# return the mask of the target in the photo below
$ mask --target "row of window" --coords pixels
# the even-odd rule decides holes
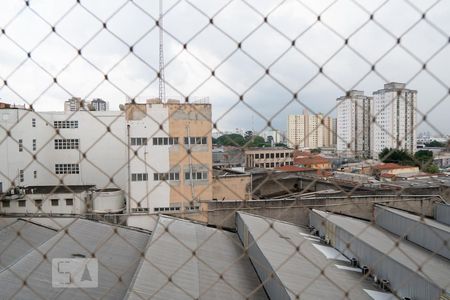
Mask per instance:
[[[55,149],[78,149],[79,147],[79,139],[55,139],[54,141],[54,145]]]
[[[174,181],[179,181],[179,173],[177,172],[171,172],[169,173],[154,173],[154,181],[163,181],[167,180]]]
[[[153,176],[154,181],[178,181],[180,180],[180,176],[178,172],[170,172],[168,173],[154,173],[154,178]],[[134,173],[132,174],[131,175],[131,181],[148,181],[148,173]],[[202,172],[192,172],[192,179],[195,180],[207,180],[208,178],[208,174],[207,170]],[[185,180],[190,180],[191,176],[191,172],[185,172]]]
[[[139,145],[139,146],[142,145],[147,145],[147,138],[137,137],[135,138],[131,138],[131,144],[132,146]]]
[[[9,208],[11,204],[9,200],[2,200],[2,207],[5,208]],[[37,199],[33,201],[35,202],[34,203],[37,208],[41,208],[42,206],[42,199]],[[50,199],[51,203],[51,206],[59,206],[59,203],[60,199]],[[18,207],[26,207],[26,200],[18,200],[17,203],[18,203]],[[68,206],[73,206],[73,199],[67,198],[69,199],[65,199],[65,205]]]
[[[155,145],[178,145],[179,141],[178,137],[155,137],[153,138],[152,139],[152,144]],[[207,144],[207,137],[185,137],[184,140],[184,144],[187,145],[203,144]],[[132,138],[131,139],[131,144],[132,146],[136,146],[147,145],[148,143],[148,139],[144,137],[134,137]]]
[[[288,165],[293,165],[293,162],[285,162],[287,163],[281,162],[275,162],[277,163],[271,162],[273,163],[267,163],[255,164],[255,167],[260,168],[271,168],[283,166]]]
[[[193,145],[198,144],[196,145],[203,144],[207,144],[207,138],[205,137],[185,137],[184,140],[184,144],[187,145]]]
[[[79,164],[55,164],[55,173],[58,174],[79,174]]]
[[[54,128],[78,128],[78,121],[54,121]]]
[[[131,174],[131,181],[148,181],[148,174],[146,173],[135,173]]]
[[[180,211],[181,208],[179,207],[155,207],[154,210],[155,212],[159,212],[174,211]]]
[[[262,159],[267,158],[265,159],[274,158],[284,158],[293,157],[293,153],[285,152],[287,153],[271,153],[259,154],[255,154],[255,159]]]
[[[153,145],[175,145],[179,144],[178,139],[177,137],[158,137],[152,139],[153,143]]]
[[[78,149],[79,147],[79,139],[55,139],[54,141],[54,145],[55,149]],[[23,152],[23,140],[19,138],[18,143],[18,150],[19,152]],[[35,151],[37,150],[37,143],[36,139],[32,139],[32,150]]]

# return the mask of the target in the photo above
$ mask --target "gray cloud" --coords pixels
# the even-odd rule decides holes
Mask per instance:
[[[193,0],[180,2],[165,15],[165,47],[167,95],[176,98],[209,96],[219,128],[225,130],[239,127],[263,130],[270,119],[275,128],[285,130],[287,114],[302,112],[305,106],[313,111],[334,114],[335,99],[350,89],[363,89],[368,94],[383,87],[385,81],[408,82],[408,87],[419,91],[419,111],[425,113],[440,103],[428,116],[428,121],[442,133],[450,133],[450,123],[447,118],[450,105],[448,97],[450,58],[448,38],[450,34],[450,1],[414,1],[415,8],[404,1],[389,1],[383,8],[377,9],[384,1],[337,1],[326,12],[320,13],[335,1],[292,0],[286,1],[233,1],[229,4],[224,0]],[[98,97],[108,100],[113,110],[128,97],[143,99],[156,96],[158,91],[155,71],[158,67],[158,33],[154,20],[158,15],[157,1],[80,1],[91,13],[72,1],[48,1],[31,1],[31,8],[51,24],[46,24],[20,1],[7,1],[0,12],[0,27],[5,29],[6,35],[0,34],[0,79],[8,81],[8,86],[0,85],[0,98],[16,103],[31,102],[40,95],[34,104],[37,109],[61,110],[64,101],[72,95],[91,98]],[[62,38],[50,33],[52,25],[74,5],[76,7],[56,25],[56,31]],[[357,32],[354,31],[366,22],[373,12],[375,21],[370,21]],[[167,9],[179,1],[172,0],[163,2]],[[266,68],[270,68],[270,75],[255,83],[264,74]],[[418,130],[430,130],[431,126],[423,123]],[[60,86],[54,84],[47,90],[55,75]],[[82,48],[82,57],[77,57],[77,48]],[[244,39],[241,50],[237,49],[237,43]],[[263,16],[267,15],[270,26],[264,23]],[[298,100],[293,101],[293,92],[298,92]],[[103,29],[102,22],[106,22],[109,32]],[[239,96],[244,93],[244,103],[240,103]],[[10,21],[22,8],[22,14]],[[422,12],[426,12],[426,20],[421,20]],[[36,62],[27,59],[27,51]],[[374,63],[377,72],[369,71]],[[317,22],[317,14],[321,14],[321,22]],[[213,15],[214,26],[208,24]],[[397,45],[397,38],[401,36],[401,45]],[[295,38],[296,49],[290,47]],[[183,51],[183,43],[187,43],[187,51]],[[325,74],[318,74],[320,66]],[[106,72],[109,80],[103,80]],[[348,37],[348,46],[343,45]],[[205,13],[200,13],[193,5]],[[224,6],[223,11],[214,16]],[[128,52],[133,45],[133,53]]]

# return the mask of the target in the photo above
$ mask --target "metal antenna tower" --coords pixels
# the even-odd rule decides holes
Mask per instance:
[[[165,91],[165,81],[164,70],[165,66],[164,59],[164,54],[163,33],[163,0],[159,0],[159,18],[158,22],[159,30],[159,99],[163,102],[165,102],[166,98]]]

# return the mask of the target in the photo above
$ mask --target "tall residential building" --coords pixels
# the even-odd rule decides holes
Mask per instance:
[[[164,103],[156,99],[142,104],[126,104],[123,111],[114,111],[100,112],[83,110],[60,112],[36,112],[31,110],[7,108],[0,109],[0,141],[0,192],[4,192],[15,186],[94,185],[99,189],[119,188],[125,192],[129,212],[145,211],[143,212],[176,211],[198,209],[200,201],[212,199],[212,181],[211,104],[183,103],[172,101]]]
[[[371,133],[371,104],[372,98],[364,95],[363,91],[351,90],[346,95],[337,99],[337,151],[339,155],[346,157],[369,157],[371,148],[370,131]]]
[[[384,85],[384,89],[379,90],[373,93],[373,97],[372,110],[374,118],[374,122],[372,126],[372,156],[377,157],[380,152],[385,148],[395,148],[404,149],[413,154],[417,148],[416,133],[416,119],[417,91],[406,89],[406,84],[393,82]]]
[[[310,115],[306,110],[303,115],[289,115],[288,118],[288,133],[287,131],[288,145],[293,148],[297,147],[300,149],[310,149],[322,147],[332,147],[335,133],[333,118],[320,114]]]
[[[73,97],[64,102],[64,111],[66,112],[70,112],[79,111],[82,107],[83,109],[83,101],[81,98],[77,97]]]
[[[107,111],[109,108],[108,102],[105,101],[101,99],[97,98],[91,101],[92,110],[97,111]]]

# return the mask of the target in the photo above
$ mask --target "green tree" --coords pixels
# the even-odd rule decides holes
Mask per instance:
[[[249,147],[263,147],[270,146],[270,144],[267,144],[263,138],[259,136],[253,136],[247,141],[246,145]]]
[[[433,164],[430,164],[426,166],[423,170],[425,172],[435,174],[435,173],[439,173],[440,171],[439,167],[437,165]]]
[[[425,143],[425,146],[428,147],[446,147],[446,143],[442,143],[438,141],[432,140],[434,141],[428,142],[430,143]]]
[[[399,149],[386,148],[382,150],[383,151],[379,154],[379,158],[382,162],[387,163],[396,163],[402,165],[408,165],[415,166],[416,164],[411,154],[405,150]]]
[[[314,148],[316,149],[311,149],[310,152],[314,154],[320,154],[321,153],[321,149],[319,148]]]
[[[287,148],[287,145],[284,143],[277,143],[273,146],[278,147],[283,147]]]
[[[242,146],[245,144],[245,140],[243,136],[239,134],[226,134],[217,138],[216,142],[218,145],[227,146]]]
[[[420,150],[416,152],[414,156],[417,161],[421,167],[422,168],[425,166],[430,164],[433,160],[433,152],[429,150]]]

